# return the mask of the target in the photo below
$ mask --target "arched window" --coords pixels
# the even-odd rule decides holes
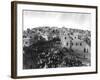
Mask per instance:
[[[84,54],[86,52],[86,48],[84,48]]]
[[[82,46],[82,43],[80,43],[80,46]]]
[[[67,41],[67,45],[68,47],[68,43]]]

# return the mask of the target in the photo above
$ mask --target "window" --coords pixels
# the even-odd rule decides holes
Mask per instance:
[[[84,48],[84,54],[86,52],[86,48]]]
[[[25,34],[23,37],[24,38],[26,38]]]
[[[68,47],[68,43],[67,41],[67,45]]]
[[[25,42],[25,44],[28,44],[28,42]]]
[[[82,46],[82,43],[80,43],[80,46]]]
[[[29,37],[32,38],[32,36]]]

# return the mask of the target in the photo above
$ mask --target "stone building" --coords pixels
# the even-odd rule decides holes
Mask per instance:
[[[70,47],[70,40],[71,40],[69,36],[69,32],[65,30],[67,29],[63,28],[60,30],[59,38],[60,36],[61,42],[61,46],[69,49]]]
[[[75,32],[72,33],[74,34],[70,34],[69,31],[68,31],[64,29],[62,29],[60,33],[60,37],[62,45],[61,46],[66,48],[69,49],[70,49],[77,52],[82,53],[90,53],[91,50],[89,49],[91,49],[89,45],[82,39],[80,38],[82,37],[78,37],[82,34],[81,33]]]

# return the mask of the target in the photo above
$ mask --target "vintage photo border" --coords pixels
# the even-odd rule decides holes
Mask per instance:
[[[98,64],[97,66],[98,62],[98,53],[97,55],[98,47],[97,49],[98,45],[97,47],[98,41],[98,13],[97,15],[98,11],[97,6],[93,6],[83,5],[79,5],[65,4],[50,3],[45,3],[35,2],[31,2],[17,1],[12,1],[11,4],[11,77],[14,78],[24,78],[39,77],[44,77],[57,76],[72,75],[88,74],[93,74],[98,72]],[[17,4],[29,4],[44,5],[56,6],[65,7],[75,7],[79,8],[77,7],[82,8],[91,8],[96,9],[96,26],[95,24],[96,28],[96,71],[90,72],[75,73],[70,73],[56,74],[44,75],[40,75],[26,76],[17,76]]]

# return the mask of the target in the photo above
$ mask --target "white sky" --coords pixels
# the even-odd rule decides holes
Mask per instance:
[[[23,13],[23,25],[24,25],[23,29],[26,30],[28,28],[32,28],[40,26],[52,26],[50,27],[54,26],[61,27],[65,26],[70,28],[79,29],[83,29],[82,27],[86,27],[84,29],[89,30],[91,29],[91,14],[87,13],[89,14],[85,13],[77,13],[65,12],[67,13],[63,12],[65,13],[61,12],[56,12],[42,11],[28,11],[24,10]]]

